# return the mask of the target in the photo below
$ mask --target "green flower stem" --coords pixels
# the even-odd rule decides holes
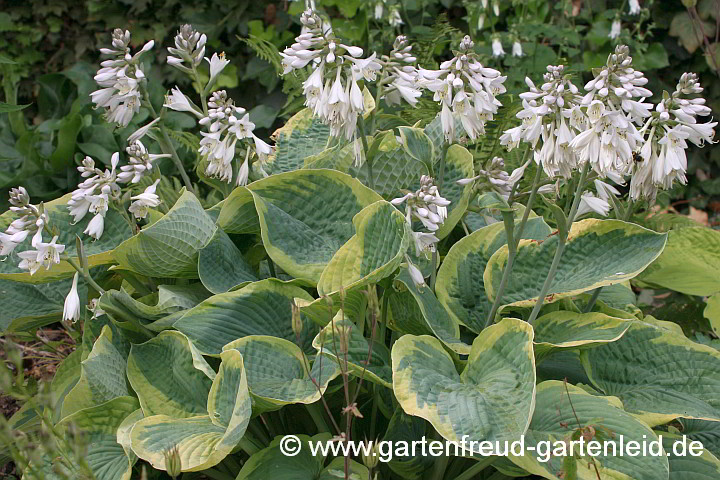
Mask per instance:
[[[208,116],[207,98],[207,94],[206,89],[202,85],[199,74],[196,67],[194,63],[190,60],[192,67],[193,74],[194,78],[197,83],[201,100],[204,115]]]
[[[498,310],[501,304],[504,291],[510,278],[520,239],[521,239],[539,187],[543,170],[541,165],[537,165],[537,169],[528,201],[524,211],[523,216],[517,230],[517,238],[515,238],[515,233],[514,216],[513,212],[503,212],[503,216],[506,234],[508,242],[508,261],[504,270],[502,278],[497,290],[495,299],[485,324],[485,328],[491,325]]]
[[[438,258],[437,247],[433,250],[432,255],[432,267],[430,283],[430,288],[434,293],[435,289],[437,269]]]
[[[556,251],[547,276],[539,294],[535,305],[527,322],[532,325],[538,315],[541,308],[544,303],[545,297],[555,276],[567,242],[567,238],[578,209],[586,178],[589,170],[589,163],[586,163],[581,172],[571,209],[567,219],[567,227],[568,233],[565,235],[558,234],[558,243]]]
[[[449,142],[444,142],[443,147],[442,154],[440,159],[439,174],[436,180],[436,186],[440,189],[444,182],[444,178],[446,158],[447,153],[450,146]]]
[[[365,123],[363,115],[359,115],[358,119],[358,123],[360,131],[361,136],[361,140],[365,157],[365,162],[367,166],[369,187],[375,191],[372,163],[373,159],[368,154],[368,147],[366,135]]]
[[[173,146],[166,129],[161,118],[159,125],[162,137],[159,140],[160,146],[164,153],[170,154],[173,161],[181,176],[188,191],[195,194],[193,186],[188,175],[187,174],[174,146]],[[144,98],[153,118],[160,118],[151,103],[147,89],[143,87]]]
[[[166,129],[162,122],[160,124],[160,128],[163,142],[160,142],[160,146],[165,153],[170,153],[172,159],[181,176],[188,191],[195,194],[195,192],[191,181],[185,170],[181,160],[178,155],[176,150],[172,144]]]
[[[472,480],[478,474],[488,467],[497,460],[498,457],[490,456],[484,458],[473,465],[455,478],[454,480]]]
[[[105,290],[96,283],[91,277],[87,268],[81,268],[75,260],[70,257],[66,257],[68,258],[64,258],[78,273],[82,275],[86,282],[91,286],[101,295],[105,293]]]
[[[383,89],[383,83],[386,77],[385,73],[385,69],[383,69],[383,72],[377,85],[375,100],[375,107],[371,115],[371,122],[370,126],[371,132],[374,136],[376,125],[376,115],[379,108],[379,103],[382,95]]]

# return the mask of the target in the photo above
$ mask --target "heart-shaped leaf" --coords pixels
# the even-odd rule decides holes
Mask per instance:
[[[250,395],[248,390],[242,355],[233,349],[221,353],[221,363],[217,374],[209,390],[203,389],[192,392],[186,391],[185,395],[206,395],[206,411],[192,416],[182,415],[178,417],[162,414],[148,416],[145,406],[146,417],[136,423],[132,428],[130,436],[132,449],[141,458],[147,461],[156,469],[165,470],[165,452],[177,447],[182,471],[197,471],[209,468],[222,461],[238,444],[244,435],[252,413]],[[188,361],[189,347],[184,356],[182,367],[187,371],[193,366]],[[173,363],[173,369],[182,368],[177,363]],[[192,389],[193,385],[187,384],[183,388]]]
[[[499,323],[483,330],[473,343],[464,372],[458,374],[452,359],[437,339],[429,336],[404,335],[394,343],[392,351],[393,390],[398,401],[406,413],[422,417],[429,421],[442,436],[451,441],[459,441],[465,436],[467,441],[514,441],[524,434],[530,422],[535,401],[535,364],[532,345],[533,331],[528,323],[515,319],[504,319]]]
[[[335,362],[316,360],[311,366],[309,360],[296,344],[284,339],[270,336],[252,335],[231,342],[224,347],[223,351],[233,349],[239,351],[243,357],[249,391],[253,397],[255,412],[275,410],[285,405],[295,403],[310,404],[319,400],[326,389],[329,382],[341,373]]]
[[[594,386],[606,394],[615,396],[622,400],[625,410],[641,418],[651,426],[662,424],[679,417],[704,419],[720,421],[720,352],[710,347],[693,342],[682,335],[661,327],[644,322],[635,322],[621,339],[581,353],[581,358],[586,371]]]
[[[352,219],[356,234],[333,255],[318,282],[318,294],[326,295],[343,289],[347,290],[370,283],[376,283],[394,272],[399,266],[409,245],[410,235],[404,215],[388,202],[380,201],[365,208]]]
[[[333,256],[354,234],[352,224],[348,221],[367,206],[381,199],[377,194],[349,176],[336,171],[306,169],[275,175],[255,182],[249,187],[254,199],[260,222],[263,243],[271,259],[281,268],[293,277],[317,283],[323,271]]]
[[[717,274],[720,269],[720,232],[704,227],[673,229],[668,234],[667,245],[663,252],[639,277],[642,281],[665,288],[692,295],[708,296],[720,291],[720,279]]]
[[[292,329],[292,303],[295,297],[311,301],[312,297],[301,288],[275,279],[267,279],[253,283],[235,291],[214,295],[190,310],[174,324],[175,328],[186,335],[203,354],[219,355],[225,345],[239,338],[251,335],[268,335],[286,339],[294,342],[297,336]],[[304,329],[300,337],[301,343],[307,352],[315,332],[311,321],[306,319],[304,323]]]
[[[572,225],[563,256],[547,294],[546,301],[574,295],[600,287],[622,282],[635,277],[660,255],[665,245],[666,234],[656,233],[639,226],[616,220],[585,219]],[[533,306],[549,272],[558,242],[558,236],[552,236],[544,241],[522,240],[519,246],[513,269],[513,273],[505,289],[503,305]],[[508,250],[507,245],[496,251],[489,260],[484,275],[484,283],[489,299],[493,300],[507,262]]]
[[[142,230],[136,235],[121,244],[112,253],[120,267],[142,275],[158,277],[198,278],[198,252],[206,246],[214,234],[216,227],[212,219],[204,210],[197,198],[191,192],[185,192],[168,212],[158,221]]]
[[[485,292],[483,276],[488,262],[492,255],[507,242],[504,224],[499,222],[480,229],[461,239],[451,247],[444,259],[437,274],[436,293],[438,299],[456,321],[479,333],[484,327],[492,306]],[[522,238],[543,241],[552,231],[541,216],[527,220]]]

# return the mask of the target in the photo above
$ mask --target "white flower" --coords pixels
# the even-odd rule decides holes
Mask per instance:
[[[401,16],[399,11],[396,7],[390,10],[390,11],[388,20],[391,27],[397,27],[403,25],[404,23]]]
[[[421,188],[414,193],[410,192],[403,196],[391,200],[391,203],[396,206],[401,204],[407,202],[406,213],[407,224],[412,225],[412,218],[414,217],[421,221],[426,228],[432,232],[436,231],[447,217],[447,207],[451,202],[440,195],[433,179],[426,175],[421,176]]]
[[[610,209],[610,205],[606,200],[596,197],[590,192],[586,192],[582,194],[576,215],[578,217],[587,213],[594,212],[602,216],[607,216]]]
[[[170,54],[167,58],[168,64],[172,65],[188,73],[192,73],[192,69],[184,66],[183,63],[187,61],[192,66],[197,67],[203,60],[207,38],[206,35],[196,31],[188,24],[184,24],[178,31],[174,39],[175,48],[169,46],[168,51]]]
[[[499,71],[485,67],[478,61],[473,49],[474,44],[469,36],[465,36],[455,57],[440,64],[440,70],[418,69],[418,85],[435,93],[433,99],[441,104],[440,117],[444,135],[448,143],[455,142],[455,115],[461,122],[467,135],[473,140],[484,133],[484,125],[487,120],[491,120],[501,104],[496,97],[506,91],[503,84],[506,79]]]
[[[182,93],[178,87],[171,89],[171,95],[167,96],[165,102],[164,106],[176,111],[187,112],[192,113],[201,119],[204,116],[202,112],[191,104],[188,98]]]
[[[609,39],[615,39],[619,37],[621,33],[622,25],[621,21],[618,17],[612,22],[611,27],[611,29],[608,35]]]
[[[149,208],[157,207],[160,203],[160,199],[158,195],[155,194],[156,188],[161,179],[157,179],[156,181],[145,189],[143,193],[131,197],[132,202],[128,209],[129,212],[133,214],[136,219],[142,219],[146,218],[149,212]]]
[[[416,286],[421,287],[426,286],[424,277],[422,273],[419,268],[414,265],[410,260],[410,259],[406,257],[408,268],[409,273],[411,278]]]
[[[492,41],[492,53],[493,57],[501,57],[505,55],[505,51],[504,50],[501,42],[499,38],[495,37]]]
[[[104,215],[100,214],[96,214],[90,221],[87,226],[83,233],[84,233],[97,240],[102,236],[104,229]]]
[[[435,235],[431,233],[419,232],[412,232],[413,239],[415,244],[416,256],[421,257],[419,256],[424,255],[428,252],[432,252],[436,250],[436,245],[439,240]]]
[[[513,42],[512,49],[512,55],[516,57],[523,57],[523,53],[522,44],[517,40]]]
[[[123,126],[127,126],[134,114],[139,111],[141,102],[139,83],[144,80],[145,76],[139,61],[141,55],[153,47],[154,41],[147,42],[139,52],[131,56],[129,47],[130,33],[116,28],[112,35],[112,42],[113,48],[104,48],[100,50],[102,54],[114,57],[103,62],[94,79],[101,88],[91,93],[92,100],[98,108],[106,108],[105,118],[110,122]]]
[[[206,61],[208,61],[210,70],[210,77],[208,85],[212,85],[216,82],[217,77],[222,71],[230,62],[230,61],[226,59],[224,52],[220,53],[221,54],[214,53],[211,59],[206,58]]]
[[[493,12],[495,16],[499,16],[500,14],[499,0],[494,0],[492,4],[492,6]]]
[[[152,170],[154,161],[160,158],[170,157],[170,154],[150,154],[144,145],[141,141],[137,141],[127,146],[126,151],[129,157],[129,164],[120,167],[121,172],[117,176],[117,181],[121,183],[126,183],[128,182],[135,183],[139,182],[142,177]]]
[[[641,6],[640,5],[639,0],[629,0],[629,12],[631,15],[635,15],[639,14],[641,10]]]
[[[38,252],[34,250],[30,250],[26,251],[20,252],[19,251],[18,256],[21,260],[18,265],[18,268],[25,270],[28,270],[31,275],[37,272],[37,271],[42,265],[42,263],[38,261]]]
[[[63,316],[63,320],[75,322],[80,318],[80,301],[77,288],[79,274],[76,272],[73,278],[72,286],[70,291],[66,297],[64,303]]]
[[[48,271],[54,264],[58,264],[60,261],[60,254],[65,251],[65,246],[57,243],[58,236],[56,234],[49,243],[43,242],[41,238],[32,244],[37,250],[35,262],[45,266]],[[32,270],[31,268],[31,273],[35,273]]]
[[[30,231],[25,230],[10,234],[6,233],[0,233],[0,256],[5,256],[10,254],[20,243],[24,242],[28,235]]]

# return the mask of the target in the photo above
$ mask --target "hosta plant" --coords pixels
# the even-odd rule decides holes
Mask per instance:
[[[130,31],[114,30],[90,97],[109,123],[122,127],[140,122],[124,149],[108,158],[84,158],[74,192],[50,202],[36,203],[21,186],[11,191],[9,211],[2,215],[0,283],[4,301],[0,323],[7,336],[31,331],[62,319],[64,327],[78,333],[78,349],[60,364],[47,401],[31,400],[5,424],[4,440],[26,479],[95,477],[99,480],[146,478],[280,479],[473,479],[532,475],[550,479],[663,479],[716,478],[720,468],[720,352],[711,336],[686,337],[675,318],[644,316],[632,287],[652,287],[708,297],[706,317],[720,330],[720,233],[677,221],[669,232],[645,218],[659,191],[686,181],[686,149],[713,143],[714,132],[696,75],[682,73],[673,92],[650,92],[627,47],[619,45],[602,68],[578,74],[551,64],[542,78],[527,78],[527,91],[515,98],[505,94],[505,74],[487,66],[467,36],[435,67],[418,64],[409,39],[401,35],[383,52],[368,52],[343,40],[311,3],[301,17],[302,33],[280,55],[285,77],[301,81],[306,105],[267,141],[259,138],[242,102],[213,86],[230,59],[210,49],[206,35],[184,24],[168,49],[167,63],[190,77],[193,88],[184,91],[170,84],[163,105],[152,103],[147,73],[157,46],[151,42],[133,50]],[[527,449],[545,440],[600,439],[610,442],[670,439],[683,434],[703,442],[702,456],[551,456],[543,461],[529,451],[433,457],[404,453],[382,463],[371,452],[313,456],[311,442],[410,442],[422,439],[513,442],[525,436]],[[433,99],[437,114],[430,122],[409,124],[404,114],[424,96]],[[35,449],[15,447],[12,440],[40,423],[54,433]],[[69,431],[83,439],[81,455],[56,455]],[[282,456],[280,438],[295,434],[303,450],[297,456]],[[190,169],[177,153],[178,146],[191,146],[197,159]],[[184,116],[184,122],[168,122],[172,110]]]

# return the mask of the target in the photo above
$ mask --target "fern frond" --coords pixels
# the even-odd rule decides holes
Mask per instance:
[[[282,73],[283,69],[282,62],[282,58],[276,46],[270,42],[266,40],[250,34],[248,38],[244,38],[239,36],[237,38],[251,48],[258,57],[272,65],[275,69],[278,75]]]
[[[168,135],[173,139],[179,143],[181,147],[189,153],[197,152],[200,146],[199,138],[194,134],[190,132],[172,130],[168,129]]]

